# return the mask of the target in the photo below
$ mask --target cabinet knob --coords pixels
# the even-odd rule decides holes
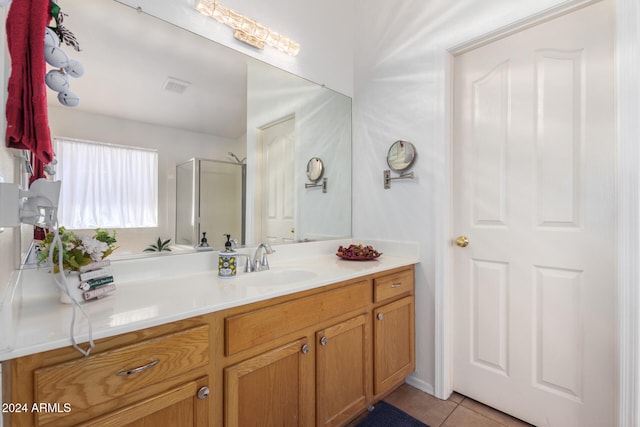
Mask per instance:
[[[308,344],[304,344],[301,349],[301,352],[305,355],[309,353],[310,349]]]
[[[328,340],[326,336],[324,336],[320,339],[320,343],[322,346],[326,346],[328,342]]]
[[[384,316],[383,313],[379,312],[381,313],[378,313],[376,317],[377,317],[378,320],[383,320]]]
[[[208,398],[210,393],[210,391],[208,387],[204,386],[198,390],[197,395],[198,399],[202,400]]]

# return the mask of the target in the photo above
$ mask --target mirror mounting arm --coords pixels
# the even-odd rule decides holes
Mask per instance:
[[[390,189],[392,180],[409,179],[415,179],[414,172],[410,172],[402,173],[397,177],[391,177],[391,175],[390,170],[385,170],[384,173],[384,189]]]
[[[327,193],[327,179],[326,177],[322,179],[322,183],[321,184],[315,183],[307,183],[305,184],[305,188],[312,188],[321,187],[323,193]]]

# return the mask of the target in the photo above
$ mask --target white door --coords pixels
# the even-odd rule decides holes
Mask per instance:
[[[607,0],[535,26],[455,57],[454,116],[454,241],[459,235],[468,237],[468,247],[455,247],[453,300],[454,332],[454,390],[538,426],[581,427],[612,427],[615,423],[615,365],[614,174],[615,129],[614,125],[613,6]]]
[[[262,241],[272,244],[290,242],[294,240],[294,186],[295,132],[294,119],[292,118],[263,129],[263,162],[264,180]]]

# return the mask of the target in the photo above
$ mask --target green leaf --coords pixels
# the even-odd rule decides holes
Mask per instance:
[[[163,241],[161,237],[159,237],[156,244],[152,244],[147,247],[147,248],[142,251],[147,252],[155,252],[172,251],[169,247],[171,240],[172,239],[168,239]]]

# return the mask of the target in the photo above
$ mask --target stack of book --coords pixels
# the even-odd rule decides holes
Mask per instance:
[[[110,265],[110,260],[102,260],[80,267],[79,271],[80,275],[80,283],[78,287],[82,292],[83,301],[90,301],[99,299],[104,297],[115,291],[116,287],[114,282],[114,278],[109,267]]]

